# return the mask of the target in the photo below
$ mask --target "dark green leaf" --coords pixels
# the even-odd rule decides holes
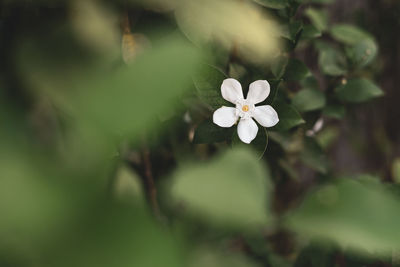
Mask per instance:
[[[346,110],[344,106],[339,104],[330,104],[326,106],[325,106],[323,110],[323,115],[329,117],[337,119],[341,119],[345,116]]]
[[[279,56],[272,64],[271,67],[271,71],[276,78],[279,79],[284,75],[286,68],[287,65],[289,60],[288,57],[283,56]]]
[[[320,31],[325,31],[328,27],[328,16],[326,11],[324,10],[320,10],[313,8],[308,8],[305,12],[305,14],[310,20],[315,27]]]
[[[220,90],[223,80],[227,78],[223,72],[212,66],[204,64],[197,74],[193,78],[194,84],[197,90],[198,95],[203,102],[208,105],[214,110],[219,108],[224,105],[229,103],[223,99]]]
[[[267,148],[268,144],[268,136],[267,132],[265,128],[259,125],[259,129],[256,137],[250,144],[250,145],[257,154],[258,158],[262,158]],[[243,145],[243,143],[239,138],[239,137],[236,130],[233,134],[232,139],[232,146]]]
[[[303,79],[309,75],[310,74],[309,70],[305,64],[301,61],[296,59],[290,59],[288,64],[286,68],[286,73],[285,71],[284,79],[288,81],[298,81]]]
[[[378,50],[378,49],[377,45],[375,41],[371,39],[366,39],[364,40],[363,40],[351,47],[346,48],[346,52],[352,63],[357,67],[361,68],[366,66],[371,63],[372,60],[376,57]]]
[[[302,152],[300,155],[300,159],[307,165],[313,169],[323,174],[326,174],[328,170],[328,161],[322,149],[315,139],[308,137],[307,136],[304,140],[304,147]]]
[[[320,67],[324,73],[333,76],[339,76],[345,74],[347,70],[346,63],[346,59],[342,53],[338,50],[333,48],[334,47],[327,47],[323,49],[320,49],[319,60],[318,62]]]
[[[310,24],[309,25],[305,25],[303,28],[302,34],[301,35],[301,39],[305,40],[310,39],[317,38],[321,36],[322,35],[321,31],[314,26],[315,25]]]
[[[214,143],[219,142],[223,142],[231,139],[232,133],[235,127],[228,128],[224,128],[217,125],[212,122],[212,120],[207,120],[198,125],[194,136],[193,143],[197,144]]]
[[[294,127],[304,123],[304,121],[300,115],[294,107],[285,103],[286,102],[279,101],[275,101],[273,105],[274,109],[277,111],[279,118],[279,123],[273,127],[268,129],[270,129],[276,131],[286,131]]]
[[[332,27],[330,31],[330,32],[333,38],[343,43],[350,45],[354,45],[357,43],[366,39],[372,39],[372,36],[368,33],[361,29],[356,26],[347,24],[337,24],[333,26]]]
[[[324,93],[317,89],[309,88],[307,88],[300,91],[293,97],[292,102],[295,107],[300,111],[302,112],[315,110],[323,108],[326,102],[326,99]]]
[[[359,78],[361,79],[353,79],[349,80],[346,84],[340,86],[335,89],[335,93],[338,98],[339,99],[345,102],[353,103],[357,103],[367,101],[373,98],[379,97],[384,94],[382,90],[375,84],[370,80]]]

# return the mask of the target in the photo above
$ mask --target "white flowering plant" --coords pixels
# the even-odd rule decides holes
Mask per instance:
[[[394,266],[399,265],[400,237],[399,193],[400,173],[396,131],[388,131],[387,121],[395,121],[398,114],[388,103],[396,103],[396,97],[384,97],[396,83],[396,79],[389,77],[387,69],[396,70],[395,58],[398,54],[395,35],[387,34],[386,29],[397,29],[400,4],[394,1],[274,0],[138,0],[110,1],[91,0],[24,1],[1,2],[0,18],[0,266],[41,266],[246,267],[269,266],[273,267]]]

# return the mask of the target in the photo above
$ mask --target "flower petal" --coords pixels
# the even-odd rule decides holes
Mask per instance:
[[[223,106],[215,111],[213,115],[213,122],[219,126],[222,127],[226,127],[226,128],[230,127],[234,125],[238,118],[238,116],[236,114],[236,109],[232,107],[227,107]]]
[[[241,84],[236,80],[232,78],[229,78],[224,80],[221,86],[221,89],[222,97],[226,100],[234,104],[236,104],[237,100],[244,99]]]
[[[278,114],[277,113],[272,106],[268,105],[261,105],[263,106],[258,106],[254,108],[253,115],[252,113],[254,119],[261,125],[265,127],[271,127],[275,125],[279,122]]]
[[[268,96],[270,92],[270,86],[267,80],[258,80],[252,83],[251,83],[249,87],[249,91],[247,95],[247,100],[254,104],[260,103],[261,102],[265,100]]]
[[[245,119],[242,118],[239,123],[237,129],[238,135],[241,141],[248,144],[257,136],[258,128],[257,124],[251,118]]]

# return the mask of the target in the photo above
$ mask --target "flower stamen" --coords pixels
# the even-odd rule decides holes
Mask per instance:
[[[249,106],[248,105],[244,105],[242,108],[243,113],[244,112],[248,112],[249,110]]]

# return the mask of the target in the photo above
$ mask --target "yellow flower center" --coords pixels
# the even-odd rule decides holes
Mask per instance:
[[[246,112],[249,111],[249,106],[248,105],[244,105],[243,107],[242,105],[242,111]]]

